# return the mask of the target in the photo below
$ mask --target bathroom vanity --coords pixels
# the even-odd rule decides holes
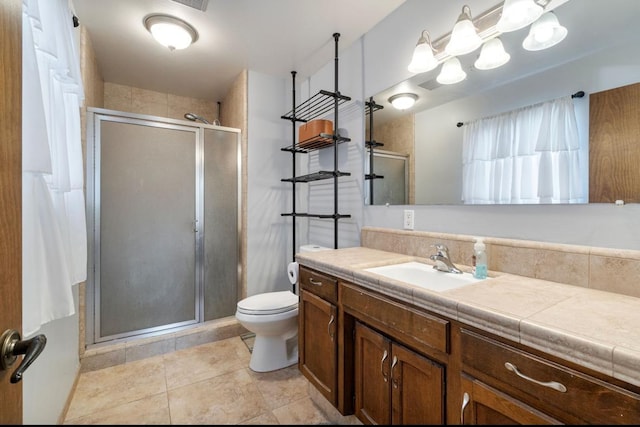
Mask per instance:
[[[447,291],[435,292],[369,272],[366,268],[412,261],[429,262],[427,258],[359,246],[310,254],[297,254],[300,266],[299,369],[341,415],[354,415],[365,424],[640,424],[640,359],[636,351],[638,332],[620,332],[640,311],[640,299],[632,297],[506,273],[492,272],[490,279]],[[597,328],[605,322],[619,331],[608,333]],[[597,306],[603,307],[609,319],[597,319]],[[583,324],[572,329],[571,322]]]

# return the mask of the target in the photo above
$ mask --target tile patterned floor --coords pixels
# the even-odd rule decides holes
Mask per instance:
[[[249,370],[250,351],[247,345],[239,336],[166,354],[81,374],[63,424],[279,424],[332,424],[309,397],[309,383],[299,371],[296,365],[268,373],[257,373]]]

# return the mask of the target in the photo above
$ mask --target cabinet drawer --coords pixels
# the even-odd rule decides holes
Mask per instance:
[[[520,398],[525,399],[534,406],[542,406],[541,410],[559,415],[566,414],[588,423],[600,424],[640,424],[640,396],[636,394],[596,378],[550,361],[465,329],[461,330],[461,347],[463,370],[499,388],[515,388]]]
[[[313,293],[330,302],[337,304],[337,280],[327,275],[314,271],[300,265],[299,272],[299,281],[301,289]]]
[[[374,326],[381,327],[392,333],[394,337],[419,347],[427,347],[445,353],[449,353],[449,334],[450,322],[445,320],[414,309],[403,304],[386,299],[349,284],[341,283],[341,302],[343,307],[357,313],[359,318],[368,320]]]

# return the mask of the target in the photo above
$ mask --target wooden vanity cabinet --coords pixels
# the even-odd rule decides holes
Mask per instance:
[[[446,363],[449,346],[449,321],[440,318],[347,283],[339,282],[341,304],[345,318],[354,318],[354,345],[353,358],[355,362],[354,371],[354,413],[359,420],[366,424],[444,424],[446,420]]]
[[[302,373],[330,403],[338,407],[338,364],[337,329],[338,319],[337,296],[337,279],[301,266],[299,270],[299,284],[300,288],[298,342],[299,359],[298,364],[299,368]]]
[[[460,332],[462,369],[461,393],[462,397],[461,418],[468,424],[500,424],[504,422],[516,424],[640,424],[640,394],[614,384],[615,380],[607,381],[585,373],[585,368],[575,369],[557,361],[553,361],[522,346],[510,345],[508,341],[495,338],[486,333],[462,327]]]
[[[355,328],[355,416],[366,424],[404,424],[435,425],[444,423],[444,367],[405,347],[361,323],[356,321]]]

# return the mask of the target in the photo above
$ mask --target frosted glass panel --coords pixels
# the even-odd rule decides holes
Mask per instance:
[[[196,217],[195,179],[196,175],[196,132],[127,123],[103,121],[101,125],[100,158],[100,228],[99,287],[100,337],[110,336],[188,321],[196,321],[196,285],[194,221]]]
[[[204,148],[204,228],[204,321],[234,315],[238,298],[238,196],[238,134],[219,130],[205,129]]]

